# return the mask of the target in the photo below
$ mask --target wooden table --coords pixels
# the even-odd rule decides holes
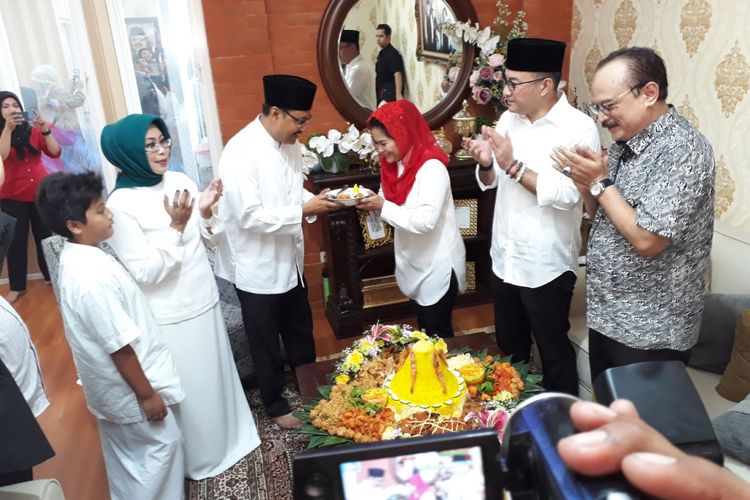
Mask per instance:
[[[330,384],[327,376],[333,372],[339,359],[333,359],[300,366],[296,368],[296,375],[303,404],[321,398],[318,390],[318,386]],[[495,334],[479,333],[475,333],[446,339],[449,351],[466,347],[475,352],[486,349],[488,353],[495,355],[501,353],[496,344]]]

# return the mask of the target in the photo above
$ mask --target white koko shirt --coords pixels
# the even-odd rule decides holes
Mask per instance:
[[[219,217],[225,232],[224,248],[216,252],[216,274],[233,283],[243,291],[259,294],[283,294],[295,287],[303,276],[304,262],[304,248],[302,224],[302,205],[314,196],[304,188],[302,144],[281,144],[273,139],[257,118],[228,141],[221,157],[219,172],[225,189],[219,204]],[[314,222],[316,217],[307,217],[308,222]]]
[[[121,264],[97,247],[66,242],[60,257],[59,281],[60,285],[60,305],[66,335],[84,391],[88,408],[97,418],[120,424],[143,422],[142,412],[135,394],[119,372],[110,355],[128,345],[133,349],[150,384],[162,397],[166,405],[178,404],[184,397],[182,386],[170,352],[161,339],[161,333],[144,294]]]
[[[491,250],[492,268],[495,275],[510,284],[534,288],[546,284],[567,271],[577,269],[581,241],[580,228],[582,217],[582,196],[572,181],[557,170],[550,156],[554,147],[561,146],[568,148],[578,145],[587,146],[596,152],[600,152],[600,140],[597,128],[590,117],[574,108],[569,103],[563,93],[546,116],[532,123],[524,116],[507,111],[501,116],[496,129],[501,134],[509,133],[513,148],[513,156],[538,175],[536,196],[505,174],[494,159],[495,182],[485,186],[479,178],[478,165],[476,175],[481,190],[498,187],[494,213]]]
[[[380,217],[394,227],[394,246],[397,282],[402,292],[422,306],[433,305],[444,296],[450,285],[451,270],[456,272],[460,292],[465,290],[465,247],[456,223],[455,208],[451,191],[450,179],[446,166],[434,159],[426,161],[416,174],[414,183],[403,205],[400,206],[385,200]],[[399,161],[398,168],[399,177],[403,172],[404,166]]]
[[[216,284],[206,253],[203,240],[211,241],[206,222],[201,216],[198,207],[199,192],[195,183],[183,173],[167,171],[158,185],[146,187],[121,188],[114,191],[107,200],[107,207],[113,212],[114,234],[108,241],[149,300],[155,317],[160,324],[171,324],[195,318],[215,305],[220,300]],[[172,220],[162,205],[165,193],[171,203],[177,190],[187,189],[194,198],[194,210],[182,234],[169,226]]]
[[[376,107],[375,73],[371,63],[367,62],[360,53],[346,65],[344,73],[344,79],[352,95],[361,106],[374,111]]]
[[[31,340],[28,328],[15,310],[4,298],[0,297],[0,358],[9,370],[35,417],[37,417],[50,405],[43,386],[43,382],[36,350]]]

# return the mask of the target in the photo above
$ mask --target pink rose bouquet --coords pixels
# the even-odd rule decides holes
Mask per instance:
[[[494,21],[495,31],[488,27],[481,29],[478,23],[460,22],[442,25],[441,30],[450,37],[453,46],[458,46],[463,42],[477,45],[478,52],[469,81],[472,96],[475,101],[481,105],[490,104],[499,112],[503,108],[502,101],[502,94],[504,86],[505,55],[507,51],[507,44],[508,40],[525,36],[527,27],[524,11],[518,11],[513,19],[512,24],[509,22],[510,10],[503,0],[497,0],[498,16]]]

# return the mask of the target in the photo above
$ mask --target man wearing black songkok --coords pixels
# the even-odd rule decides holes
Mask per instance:
[[[499,347],[516,361],[529,361],[532,330],[541,358],[545,389],[578,394],[578,381],[574,350],[567,336],[569,325],[568,316],[575,283],[581,237],[582,197],[575,184],[558,170],[550,157],[555,147],[585,146],[597,152],[600,148],[599,134],[592,119],[569,104],[565,95],[558,90],[566,44],[554,40],[534,39],[513,39],[508,44],[503,101],[508,110],[500,117],[496,130],[483,126],[483,139],[470,141],[469,149],[478,163],[476,175],[481,190],[497,188],[491,247],[496,336]]]
[[[304,189],[302,146],[298,139],[311,119],[311,110],[316,90],[316,85],[306,79],[289,75],[267,75],[263,79],[265,101],[259,116],[229,140],[220,159],[219,172],[225,189],[219,205],[219,217],[225,229],[225,237],[217,251],[216,274],[234,284],[240,301],[245,329],[249,341],[257,381],[266,411],[281,428],[297,428],[303,423],[291,414],[292,410],[282,394],[284,383],[284,360],[281,354],[279,335],[283,342],[287,361],[292,368],[315,361],[315,349],[312,331],[312,318],[303,274],[304,264],[303,219],[314,223],[316,215],[340,208],[338,204],[328,199],[325,191],[316,196]]]

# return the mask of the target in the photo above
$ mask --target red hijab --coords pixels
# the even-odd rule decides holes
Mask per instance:
[[[386,103],[371,114],[368,121],[374,118],[384,125],[388,134],[394,139],[401,154],[404,167],[402,175],[398,177],[398,164],[387,162],[382,155],[379,160],[381,175],[381,182],[384,198],[400,206],[404,203],[414,183],[417,172],[425,162],[435,158],[447,166],[448,162],[448,157],[437,143],[426,122],[417,108],[411,101],[403,100]]]

